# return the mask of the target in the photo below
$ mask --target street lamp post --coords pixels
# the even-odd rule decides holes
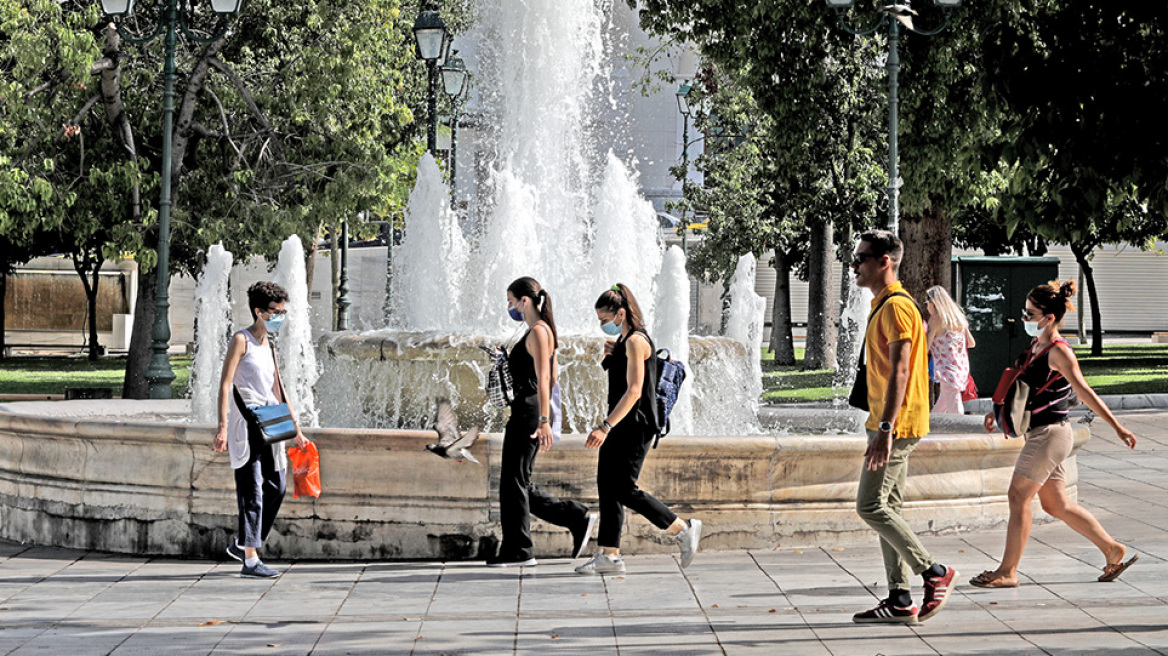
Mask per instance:
[[[238,12],[241,0],[211,0],[212,9],[219,15],[223,24],[213,37],[207,38],[197,36],[186,28],[187,18],[191,13],[192,3],[186,0],[167,0],[162,21],[150,36],[143,38],[135,38],[124,32],[119,22],[118,29],[123,38],[135,44],[145,44],[162,35],[165,53],[164,68],[162,155],[159,208],[159,227],[157,253],[157,281],[155,299],[155,318],[152,330],[152,358],[146,374],[149,385],[149,399],[170,399],[172,394],[171,385],[176,376],[170,364],[168,352],[171,334],[168,314],[170,305],[168,300],[170,232],[172,143],[174,104],[174,85],[176,78],[175,53],[178,29],[189,39],[201,42],[215,42],[226,34],[226,21]],[[102,0],[103,12],[112,17],[128,16],[134,8],[134,0]]]
[[[340,239],[340,279],[338,283],[337,312],[337,331],[343,331],[348,330],[349,320],[349,310],[351,306],[348,285],[348,257],[349,243],[348,224],[347,217],[342,220]],[[334,257],[336,253],[336,244],[334,244]]]
[[[429,119],[427,137],[427,150],[434,156],[436,149],[437,117],[437,84],[438,72],[449,46],[448,32],[434,0],[428,0],[417,16],[413,29],[417,48],[417,56],[426,62],[428,73],[428,105]]]
[[[880,16],[876,24],[869,28],[856,28],[849,24],[845,17],[845,10],[852,6],[854,0],[825,0],[828,6],[836,10],[840,25],[848,32],[855,35],[868,35],[887,25],[888,31],[888,54],[886,64],[888,75],[889,102],[888,113],[888,173],[889,177],[887,191],[889,199],[888,230],[897,235],[899,226],[899,189],[902,183],[899,177],[898,156],[898,75],[900,70],[898,48],[901,23],[912,33],[925,36],[937,35],[949,25],[950,10],[959,7],[962,0],[934,0],[934,5],[942,9],[944,18],[940,26],[933,29],[917,29],[912,24],[912,17],[917,13],[910,7],[910,0],[900,0],[894,4],[884,6],[880,11]]]
[[[452,107],[451,128],[450,174],[451,188],[451,203],[453,208],[456,202],[457,164],[457,139],[460,103],[465,99],[471,75],[467,69],[463,60],[457,56],[457,50],[452,55],[448,57],[441,71],[444,91],[450,99]]]
[[[689,121],[691,113],[691,107],[689,101],[693,86],[689,83],[683,83],[677,90],[676,95],[679,111],[683,117],[683,144],[682,154],[683,166],[682,189],[684,198],[685,183],[688,178],[689,171],[688,148],[688,141]],[[688,227],[683,205],[682,220],[682,244],[683,252],[688,254],[687,241]]]

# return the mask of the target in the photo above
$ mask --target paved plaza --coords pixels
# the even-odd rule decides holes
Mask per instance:
[[[925,538],[934,557],[961,570],[961,584],[947,609],[929,622],[916,625],[856,625],[850,614],[871,607],[885,592],[877,543],[807,546],[781,545],[770,551],[704,552],[683,572],[674,556],[630,556],[625,576],[602,578],[575,575],[570,560],[552,559],[522,570],[499,570],[468,562],[271,562],[286,573],[275,581],[239,579],[237,563],[138,558],[0,542],[0,654],[590,654],[790,654],[794,655],[1021,654],[1168,654],[1168,410],[1123,411],[1122,418],[1141,440],[1136,452],[1127,451],[1103,422],[1093,424],[1093,438],[1079,454],[1080,497],[1113,535],[1143,556],[1117,583],[1096,583],[1103,560],[1094,547],[1061,524],[1037,525],[1022,564],[1021,587],[1011,590],[980,590],[965,584],[969,577],[994,566],[1003,546],[1004,530]]]

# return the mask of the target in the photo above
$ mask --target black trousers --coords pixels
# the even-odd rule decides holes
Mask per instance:
[[[257,427],[248,422],[248,436],[250,452],[249,460],[241,467],[234,469],[239,515],[236,540],[240,547],[259,548],[268,536],[285,494],[286,471],[277,469],[272,447],[264,443]]]
[[[619,548],[623,528],[625,507],[639,513],[658,528],[666,529],[677,519],[677,515],[652,495],[638,488],[637,483],[643,464],[653,440],[654,429],[637,425],[630,421],[623,421],[612,429],[599,449],[597,475],[600,515],[598,545],[602,547]]]
[[[499,555],[524,561],[534,556],[530,531],[530,519],[531,515],[554,525],[570,528],[581,525],[587,521],[587,508],[581,502],[561,500],[548,494],[530,481],[540,442],[531,438],[538,425],[538,414],[532,414],[520,401],[521,413],[513,406],[511,416],[505,428],[499,489],[502,538]]]

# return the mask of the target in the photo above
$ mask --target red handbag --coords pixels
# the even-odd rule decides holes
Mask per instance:
[[[967,379],[967,383],[961,393],[961,397],[963,401],[971,401],[978,398],[978,390],[975,382],[971,375]]]

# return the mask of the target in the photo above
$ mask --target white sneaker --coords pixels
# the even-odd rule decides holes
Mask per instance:
[[[687,527],[676,535],[675,538],[679,543],[681,555],[681,562],[680,564],[683,569],[689,566],[697,553],[702,529],[702,520],[694,519],[687,520]]]
[[[594,557],[585,563],[575,568],[575,570],[578,574],[589,575],[593,574],[598,575],[618,573],[624,573],[626,569],[623,559],[619,556],[614,558],[607,555],[602,551],[597,553]]]

